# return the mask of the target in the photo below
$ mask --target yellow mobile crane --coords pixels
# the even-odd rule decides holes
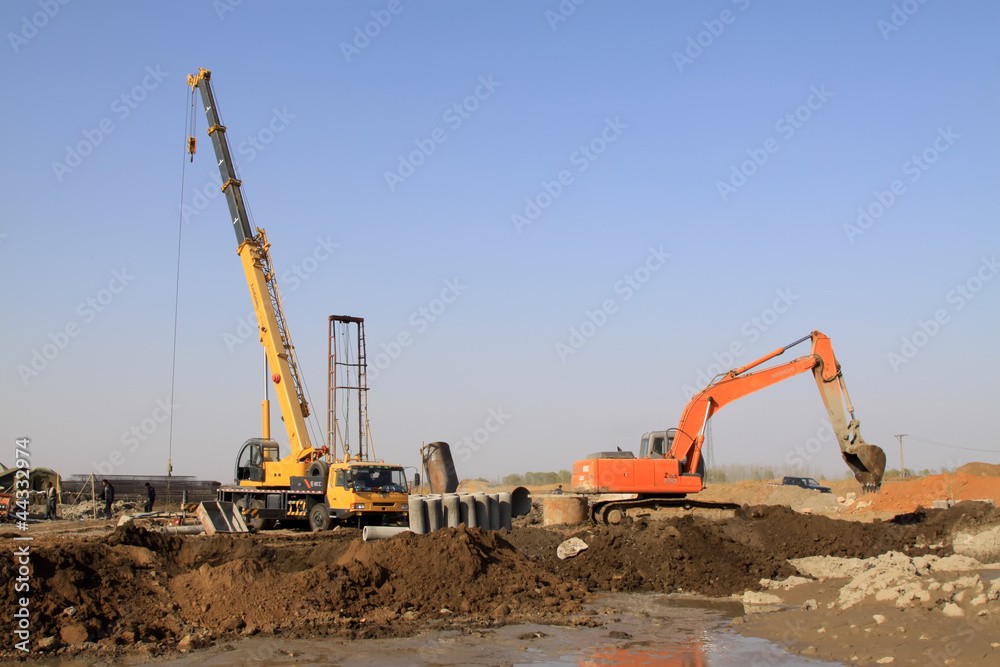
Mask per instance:
[[[234,502],[246,516],[249,524],[257,529],[272,528],[277,521],[306,521],[314,531],[328,529],[333,522],[382,525],[403,522],[407,516],[407,484],[402,466],[367,460],[360,453],[353,457],[346,451],[343,459],[334,458],[328,447],[313,448],[306,427],[306,419],[310,413],[279,295],[265,230],[251,226],[226,136],[226,127],[222,125],[211,87],[211,71],[200,69],[186,81],[193,91],[199,89],[208,120],[208,133],[212,140],[238,246],[273,384],[291,447],[291,454],[281,459],[278,443],[270,438],[269,402],[265,396],[262,407],[262,437],[247,439],[237,456],[234,485],[219,488],[219,500]],[[188,152],[194,154],[197,140],[189,135]]]

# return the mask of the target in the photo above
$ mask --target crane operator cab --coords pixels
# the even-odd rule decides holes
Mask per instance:
[[[237,483],[242,481],[263,482],[265,478],[264,462],[277,461],[279,456],[278,443],[272,440],[258,438],[254,438],[245,442],[239,453],[236,466],[235,477]]]

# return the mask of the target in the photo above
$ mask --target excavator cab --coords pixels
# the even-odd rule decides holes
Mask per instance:
[[[677,429],[673,428],[666,431],[656,431],[647,433],[643,435],[641,441],[639,458],[664,458],[671,449]]]

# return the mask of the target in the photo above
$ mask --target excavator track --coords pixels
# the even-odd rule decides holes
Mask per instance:
[[[606,525],[616,525],[622,522],[630,510],[639,509],[658,509],[677,508],[687,511],[735,510],[741,508],[739,504],[724,502],[703,501],[686,498],[657,498],[643,498],[602,501],[598,500],[591,503],[591,518],[596,523]]]

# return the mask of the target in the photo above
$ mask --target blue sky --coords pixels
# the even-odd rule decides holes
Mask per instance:
[[[463,477],[565,468],[592,451],[636,447],[643,431],[674,427],[700,375],[743,364],[818,329],[831,337],[867,441],[885,446],[891,466],[899,466],[895,434],[904,432],[908,468],[1000,460],[990,414],[997,402],[998,246],[998,7],[991,2],[560,2],[175,3],[60,4],[54,1],[3,3],[4,160],[0,252],[5,274],[0,436],[0,461],[12,465],[14,438],[31,436],[34,462],[74,473],[163,474],[171,451],[175,473],[228,480],[239,444],[258,434],[263,358],[256,336],[240,336],[251,307],[200,106],[196,111],[200,150],[193,163],[183,162],[189,74],[208,68],[255,222],[267,230],[291,331],[317,413],[324,413],[327,315],[364,316],[373,378],[368,407],[378,456],[415,466],[420,441],[450,441]],[[822,430],[823,407],[811,378],[799,377],[730,405],[712,421],[716,462],[785,463]],[[178,224],[181,228],[180,293],[172,436],[162,403],[170,401]],[[806,461],[834,476],[847,470],[828,441]]]

